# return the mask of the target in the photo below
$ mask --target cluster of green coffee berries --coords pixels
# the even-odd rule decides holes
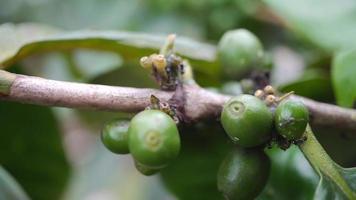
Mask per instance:
[[[159,110],[144,110],[133,117],[130,122],[128,121],[113,121],[105,126],[102,132],[102,142],[108,149],[114,153],[121,154],[131,153],[135,163],[136,169],[144,175],[152,175],[169,164],[169,162],[178,156],[180,148],[180,139],[177,127],[171,116]]]
[[[272,86],[268,85],[263,88],[255,91],[254,94],[243,94],[235,96],[224,104],[221,114],[221,124],[228,136],[235,145],[233,150],[229,153],[221,164],[217,176],[217,187],[226,199],[255,199],[263,189],[268,179],[270,168],[270,161],[263,149],[274,144],[285,150],[292,144],[298,144],[303,141],[303,134],[309,121],[309,113],[303,103],[288,98],[291,92],[280,97]],[[181,141],[176,124],[180,121],[173,106],[160,103],[159,99],[152,95],[150,108],[139,113],[129,121],[115,121],[108,124],[102,132],[102,140],[105,146],[114,153],[123,154],[131,153],[137,170],[145,175],[152,175],[165,167],[179,155]],[[226,32],[219,43],[218,55],[226,76],[239,79],[254,70],[264,69],[264,54],[262,45],[256,36],[244,29]],[[169,36],[166,44],[161,50],[160,54],[153,54],[140,60],[141,66],[151,71],[155,79],[162,89],[177,91],[177,86],[188,83],[187,80],[192,80],[189,64],[174,54],[173,49],[174,36]],[[241,87],[238,93],[253,90],[253,85],[245,81],[244,87]],[[231,84],[224,88],[230,93],[237,88],[235,84]]]
[[[229,137],[237,146],[225,159],[222,163],[218,172],[218,188],[223,194],[226,199],[255,199],[263,189],[268,179],[270,168],[270,161],[268,157],[265,153],[264,148],[275,144],[282,149],[287,149],[292,144],[298,144],[304,140],[303,135],[309,119],[309,114],[307,108],[300,102],[288,99],[291,92],[279,98],[273,86],[268,85],[263,88],[249,94],[240,94],[232,98],[225,103],[221,115],[221,123],[225,131]],[[254,34],[244,29],[237,29],[225,33],[219,42],[218,51],[219,60],[225,77],[235,80],[250,75],[254,72],[263,73],[264,70],[268,70],[268,66],[262,44]],[[223,88],[224,92],[231,94],[246,92],[241,85],[236,82],[231,82]]]
[[[239,147],[229,154],[221,166],[218,175],[218,188],[224,194],[227,199],[251,199],[256,197],[262,190],[267,181],[270,167],[270,162],[263,150],[265,146],[269,145],[274,141],[278,145],[295,143],[296,145],[300,141],[306,128],[309,118],[309,114],[307,109],[304,104],[298,101],[286,99],[288,95],[277,97],[274,88],[268,85],[262,90],[257,90],[254,95],[243,94],[232,98],[224,105],[221,115],[221,122],[224,129],[229,137]],[[283,149],[288,148],[284,146],[279,146]]]

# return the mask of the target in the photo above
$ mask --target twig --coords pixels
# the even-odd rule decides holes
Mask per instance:
[[[173,92],[164,91],[144,88],[118,87],[101,85],[89,84],[75,83],[51,80],[36,77],[21,75],[15,75],[13,79],[7,94],[3,93],[0,97],[1,100],[13,101],[23,103],[27,103],[39,105],[55,106],[84,109],[91,109],[112,111],[136,112],[144,109],[150,105],[150,96],[153,95],[164,101],[168,101],[172,96]],[[195,85],[188,85],[183,87],[185,88],[187,101],[185,103],[185,108],[187,117],[192,120],[197,120],[211,116],[216,116],[221,109],[222,105],[229,97],[213,93],[203,89]],[[0,70],[0,78],[2,74],[14,75],[14,74]]]
[[[0,70],[0,83],[0,87],[7,86],[7,92],[1,94],[0,100],[12,101],[40,105],[65,107],[83,109],[91,109],[111,111],[136,112],[142,110],[150,104],[150,96],[154,95],[164,101],[168,101],[172,96],[172,92],[143,88],[120,87],[100,85],[75,83],[51,80],[35,77],[22,75],[18,75]],[[185,109],[186,117],[193,121],[196,121],[207,118],[218,117],[223,105],[231,96],[223,95],[208,91],[196,85],[185,85],[184,88],[186,95]],[[309,109],[312,115],[311,122],[316,125],[330,126],[356,130],[356,110],[343,108],[333,105],[318,102],[305,98],[294,95],[290,98],[301,100]],[[1,81],[5,76],[7,81]]]

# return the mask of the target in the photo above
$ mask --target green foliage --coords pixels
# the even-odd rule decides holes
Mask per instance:
[[[332,79],[335,92],[338,104],[345,107],[352,107],[356,99],[356,78],[355,80],[356,74],[356,50],[351,50],[347,51],[343,51],[337,54],[336,55],[333,61],[332,70]]]
[[[146,34],[115,31],[91,31],[65,32],[57,30],[51,27],[33,24],[22,24],[18,25],[8,24],[0,25],[0,50],[7,53],[0,54],[0,64],[4,66],[9,66],[13,64],[17,61],[35,53],[42,53],[55,50],[71,50],[81,48],[93,49],[107,51],[112,51],[121,55],[125,62],[131,62],[138,63],[139,58],[153,53],[159,49],[163,44],[165,40],[165,36],[159,36]],[[179,37],[175,44],[177,53],[190,58],[191,64],[203,73],[208,74],[214,74],[218,72],[217,64],[214,62],[215,56],[215,47],[211,45],[200,43],[187,38]]]
[[[332,163],[334,167],[341,176],[342,180],[337,180],[332,178],[327,174],[323,174],[322,172],[318,186],[315,192],[314,199],[320,200],[325,199],[336,199],[345,200],[353,198],[356,198],[356,168],[343,168],[334,163]],[[345,191],[346,190],[338,185],[343,179],[353,192],[353,196],[351,198],[349,192]]]
[[[267,150],[266,151],[271,160],[271,172],[266,186],[264,190],[261,195],[256,199],[260,200],[283,200],[288,199],[293,200],[308,199],[312,199],[319,179],[317,175],[309,164],[305,157],[299,150],[297,146],[292,146],[287,150],[285,151],[275,148]]]
[[[279,89],[280,91],[285,92],[294,91],[295,94],[311,98],[317,100],[327,102],[334,102],[334,94],[332,89],[332,85],[329,74],[325,72],[325,70],[320,69],[316,69],[310,68],[305,71],[300,79],[280,86]]]
[[[4,168],[0,166],[0,199],[13,200],[27,200],[29,199],[27,195],[16,181]]]
[[[300,145],[300,148],[303,153],[320,177],[320,180],[314,196],[315,199],[356,199],[356,189],[355,180],[356,168],[343,168],[336,164],[327,154],[315,137],[309,125],[306,130],[305,135],[308,139],[304,143]]]
[[[0,154],[0,162],[4,168],[8,170],[24,188],[31,198],[36,199],[57,199],[61,196],[69,177],[70,168],[64,154],[59,131],[55,117],[49,108],[35,106],[1,102],[0,105],[0,119],[1,123],[0,142],[1,149]]]
[[[339,0],[335,1],[331,0],[326,1],[322,0],[311,1],[305,0],[294,1],[274,0],[264,0],[265,3],[288,23],[290,28],[301,36],[324,50],[331,52],[342,49],[352,47],[356,45],[356,2],[348,0]]]
[[[356,136],[353,131],[341,130],[339,128],[321,127],[313,127],[314,129],[315,136],[331,158],[339,165],[345,167],[355,167],[354,159],[356,156]]]
[[[285,92],[294,91],[299,95],[305,96],[321,101],[334,103],[334,92],[338,104],[347,107],[353,107],[356,96],[355,78],[355,50],[348,50],[356,45],[355,3],[347,0],[335,1],[298,1],[264,0],[265,6],[258,0],[249,1],[243,0],[208,1],[178,0],[171,3],[162,0],[140,1],[118,1],[110,0],[105,3],[93,0],[57,0],[49,2],[30,2],[10,1],[0,4],[0,21],[37,21],[57,25],[66,29],[99,28],[121,28],[163,33],[174,32],[178,33],[177,52],[188,59],[194,69],[197,82],[203,86],[221,86],[220,67],[216,59],[214,46],[197,42],[179,35],[188,35],[201,39],[218,39],[224,31],[241,27],[248,28],[260,36],[267,49],[285,45],[297,49],[306,66],[303,76],[298,80],[281,86],[280,91]],[[118,31],[63,31],[52,27],[35,24],[6,24],[0,26],[0,68],[10,67],[26,58],[28,66],[39,66],[39,69],[30,68],[25,72],[50,78],[71,81],[85,81],[102,84],[141,87],[156,87],[151,79],[138,65],[140,57],[156,52],[165,40],[165,36],[160,36]],[[33,199],[55,199],[61,196],[69,171],[60,142],[56,123],[50,110],[39,107],[0,103],[1,123],[0,144],[4,150],[0,152],[0,162],[19,182]],[[211,127],[206,129],[198,128],[183,131],[181,155],[162,171],[162,178],[167,188],[180,199],[222,199],[216,188],[216,173],[223,156],[231,146],[221,129]],[[258,199],[312,199],[316,185],[316,178],[308,165],[295,146],[285,152],[274,150],[267,152],[272,159],[271,175],[265,189]],[[331,160],[317,160],[321,157],[308,157],[312,153],[326,155],[321,148],[308,152],[302,147],[304,153],[321,177],[314,199],[344,199],[351,196],[350,190],[355,191],[355,169],[341,168]],[[318,138],[334,160],[348,166],[354,166],[354,138],[345,135],[343,131],[318,129]],[[77,111],[90,126],[95,128],[114,117],[131,116],[125,113],[110,113],[93,111]],[[310,68],[309,56],[315,61],[315,54],[299,49],[305,47],[304,39],[320,48],[306,47],[311,51],[329,59],[316,68]],[[235,95],[240,94],[245,89],[237,83],[224,86],[224,92]],[[147,171],[136,161],[136,167],[146,175],[157,171]],[[282,25],[272,26],[258,19],[280,23],[282,20]],[[99,170],[93,170],[88,172],[93,180],[98,180],[93,174]],[[335,52],[330,74],[330,54]],[[236,52],[232,52],[232,58],[236,58]],[[250,133],[261,133],[258,131],[246,131]],[[58,8],[67,11],[58,13]],[[281,16],[281,21],[272,16]],[[289,35],[289,30],[294,31],[294,35]],[[98,183],[92,187],[99,187]]]
[[[161,176],[164,184],[178,199],[191,200],[201,199],[212,200],[216,200],[223,199],[222,195],[218,192],[216,184],[217,182],[217,174],[220,163],[232,147],[232,143],[229,142],[222,129],[216,122],[208,122],[199,124],[193,127],[187,127],[182,129],[181,140],[182,145],[180,153],[176,159],[168,166],[161,171]]]

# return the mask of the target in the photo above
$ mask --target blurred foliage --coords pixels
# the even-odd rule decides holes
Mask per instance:
[[[314,127],[314,132],[318,140],[322,145],[333,160],[337,163],[343,167],[356,167],[356,137],[354,132],[345,130],[328,127]]]
[[[28,200],[29,198],[18,183],[14,179],[1,165],[0,167],[0,199],[13,200]]]
[[[108,0],[104,3],[96,0],[43,0],[39,1],[23,0],[17,0],[11,1],[1,0],[0,17],[0,22],[15,21],[29,21],[50,24],[66,29],[81,29],[85,28],[106,29],[120,29],[160,33],[162,32],[166,33],[173,32],[197,38],[202,38],[217,39],[225,31],[244,24],[249,26],[259,28],[252,22],[259,23],[252,19],[260,5],[260,0],[210,0],[206,1],[198,0],[174,0],[169,2],[162,0]]]
[[[0,23],[10,22],[14,23],[31,22],[51,25],[27,24],[6,24],[0,26],[0,67],[10,67],[14,64],[20,64],[24,73],[60,80],[138,87],[157,87],[146,72],[138,66],[138,58],[155,52],[161,46],[167,33],[178,33],[177,47],[178,53],[189,59],[194,69],[197,82],[206,87],[220,87],[222,82],[227,82],[220,75],[220,67],[215,58],[215,47],[189,38],[216,43],[225,31],[242,27],[250,30],[260,38],[268,53],[273,58],[273,50],[281,46],[289,46],[297,55],[302,67],[302,74],[294,80],[279,86],[282,92],[294,91],[298,94],[321,101],[338,104],[347,107],[355,106],[356,90],[355,74],[356,4],[353,0],[299,1],[265,0],[175,0],[171,1],[157,0],[10,0],[0,0]],[[58,199],[63,193],[70,170],[63,151],[57,122],[49,108],[1,102],[0,107],[2,129],[0,133],[0,164],[15,177],[32,199]],[[229,145],[224,137],[213,135],[222,131],[215,127],[211,129],[195,128],[182,134],[183,139],[182,152],[176,162],[162,172],[162,179],[167,187],[174,195],[183,199],[199,198],[193,195],[203,194],[205,199],[219,199],[216,189],[216,171],[219,163]],[[317,182],[315,175],[296,147],[284,152],[275,149],[267,151],[272,160],[272,173],[268,184],[260,199],[312,199]],[[76,199],[91,193],[95,188],[117,190],[118,181],[113,181],[114,178],[120,179],[127,170],[122,163],[114,162],[115,158],[109,156],[103,157],[100,148],[94,148],[89,154],[97,159],[82,167],[75,173],[69,194],[65,198]],[[318,139],[333,159],[339,164],[345,167],[355,166],[355,138],[348,132],[326,128],[317,128],[316,132]],[[104,122],[119,117],[130,117],[132,114],[89,111],[75,111],[96,134]],[[125,180],[133,179],[127,191],[134,193],[135,185],[143,182],[136,176],[130,176]],[[100,31],[103,29],[136,31],[152,33],[148,34],[117,31]],[[148,199],[160,199],[160,187]],[[291,71],[284,67],[277,76],[283,76]],[[323,180],[324,188],[335,187],[327,180]],[[106,172],[99,180],[97,171]],[[116,169],[119,176],[110,176]],[[149,186],[152,179],[143,179]],[[125,197],[128,193],[120,190],[121,195]],[[152,186],[145,190],[152,190]]]
[[[62,194],[64,190],[70,174],[70,167],[67,162],[63,149],[60,136],[56,120],[53,114],[49,108],[29,105],[25,105],[14,103],[0,102],[0,119],[1,123],[0,142],[1,149],[0,154],[0,164],[11,173],[29,195],[32,199],[58,199]]]
[[[304,134],[307,139],[304,143],[300,145],[300,149],[303,153],[305,157],[309,160],[309,164],[312,165],[316,173],[319,175],[320,179],[314,195],[313,199],[339,199],[341,200],[356,199],[356,168],[344,168],[339,165],[333,161],[316,138],[311,129],[308,125]]]
[[[115,52],[122,56],[125,62],[136,62],[141,57],[153,53],[162,46],[165,40],[165,36],[152,35],[129,32],[111,31],[87,31],[65,32],[54,29],[50,27],[34,24],[20,24],[20,25],[4,24],[0,26],[1,46],[2,55],[1,53],[0,61],[3,66],[8,66],[25,57],[32,54],[57,50],[68,50],[82,48],[90,48],[100,50]],[[216,71],[216,66],[208,63],[213,62],[215,58],[215,47],[211,45],[200,43],[189,38],[179,37],[175,43],[175,47],[178,54],[181,54],[191,59],[192,64],[201,60],[201,65],[205,65],[204,72],[208,74],[207,66],[211,66],[210,69]]]
[[[311,98],[317,100],[327,102],[334,102],[334,96],[333,92],[330,78],[328,72],[322,69],[308,68],[310,69],[305,70],[301,78],[293,82],[280,86],[279,89],[281,92],[285,92],[294,91],[295,94]]]
[[[339,105],[347,107],[353,107],[356,99],[356,78],[355,80],[356,74],[356,51],[354,48],[353,50],[343,51],[337,54],[336,55],[333,61],[332,70],[332,75],[333,85],[336,92],[337,102]]]
[[[195,127],[187,127],[180,129],[181,137],[181,150],[177,159],[173,161],[170,165],[161,171],[161,175],[164,185],[179,199],[190,200],[199,199],[214,200],[223,199],[221,194],[217,188],[217,172],[221,162],[228,151],[232,148],[232,144],[225,135],[221,126],[215,122],[209,125],[203,124],[199,124]]]
[[[295,1],[273,0],[262,0],[284,20],[287,22],[289,28],[296,32],[299,36],[316,45],[326,51],[331,52],[347,48],[354,47],[356,44],[356,2],[352,0],[316,0],[312,1],[304,0]]]
[[[266,150],[271,159],[271,173],[267,184],[264,190],[258,199],[263,200],[280,200],[289,199],[293,200],[306,199],[312,199],[318,181],[318,177],[303,155],[296,146],[292,146],[291,148],[286,151],[281,150],[277,148],[270,149]]]
[[[165,42],[165,36],[161,36],[126,32],[112,31],[88,31],[64,32],[45,26],[34,24],[22,24],[18,25],[8,24],[0,25],[0,51],[3,52],[0,56],[0,63],[3,67],[10,66],[20,60],[30,55],[52,51],[67,51],[75,49],[84,48],[107,51],[112,51],[118,54],[122,59],[123,64],[127,66],[132,63],[136,64],[137,68],[139,58],[154,53]],[[188,38],[178,37],[175,46],[177,53],[189,58],[191,63],[195,70],[200,72],[201,77],[216,83],[219,78],[218,74],[219,70],[215,57],[215,47],[211,45],[198,42]],[[107,71],[113,70],[113,66],[120,64],[116,61],[112,62],[113,58],[106,54],[102,55],[92,54],[85,56],[85,52],[76,52],[76,57],[69,53],[65,54],[69,72],[73,76],[77,79],[82,79],[86,80],[90,77],[97,76]],[[97,70],[89,70],[86,72],[78,66],[85,64],[90,64],[89,62],[83,63],[83,59],[91,56],[95,55],[99,57],[99,61],[105,65],[112,64],[103,69]],[[100,63],[95,63],[97,69],[101,66]]]

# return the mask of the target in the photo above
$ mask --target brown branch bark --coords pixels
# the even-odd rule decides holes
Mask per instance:
[[[119,87],[100,85],[65,82],[45,79],[36,77],[21,75],[15,75],[7,94],[0,95],[0,100],[12,101],[40,105],[65,107],[83,109],[91,109],[111,111],[137,112],[142,110],[150,104],[150,95],[154,95],[164,101],[168,101],[172,97],[173,93],[154,89],[123,87]],[[187,117],[193,121],[197,121],[205,118],[218,117],[223,104],[230,98],[230,96],[214,93],[206,90],[195,85],[188,85],[183,87],[186,93],[186,98],[185,109]],[[356,110],[343,108],[333,105],[317,102],[303,97],[295,96],[290,97],[296,99],[303,101],[310,111],[312,116],[312,123],[318,125],[338,127],[354,130],[356,130]],[[14,75],[11,73],[5,73],[9,75]]]

